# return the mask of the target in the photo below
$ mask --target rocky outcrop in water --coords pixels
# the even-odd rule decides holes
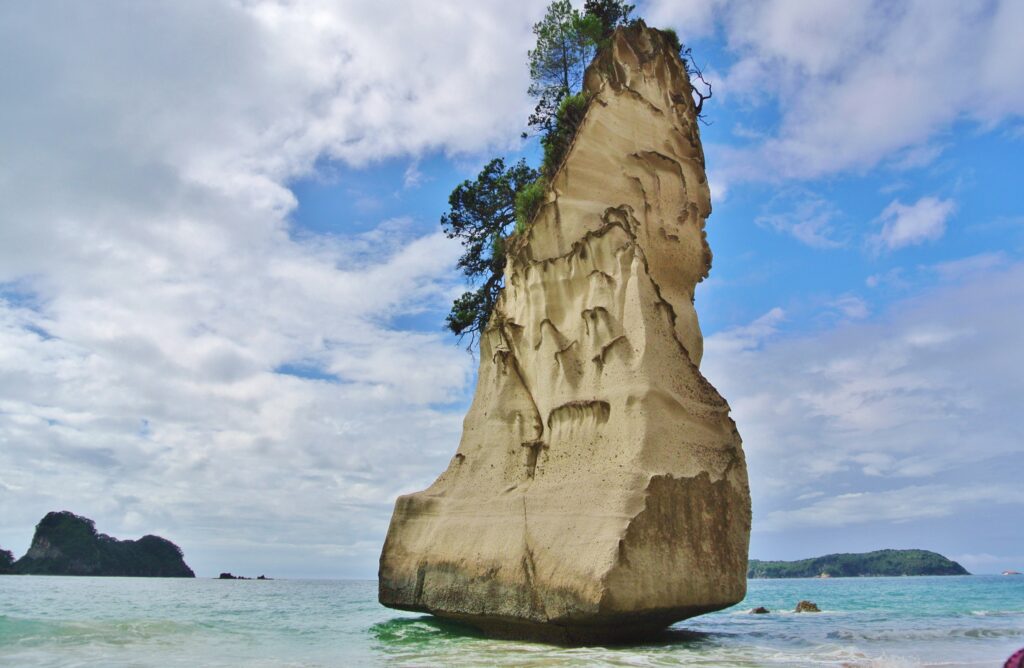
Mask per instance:
[[[119,540],[97,532],[93,520],[65,511],[49,513],[38,523],[29,551],[14,564],[14,571],[21,574],[159,577],[196,577],[184,561],[182,551],[173,543],[159,536],[147,535],[137,540]]]
[[[702,337],[693,303],[695,286],[708,274],[712,257],[703,229],[711,207],[695,111],[685,66],[660,32],[639,24],[618,31],[588,70],[585,87],[592,97],[578,132],[527,233],[511,243],[503,293],[481,338],[478,385],[458,450],[448,467],[426,491],[399,497],[380,560],[379,599],[385,605],[465,621],[491,634],[564,642],[615,641],[645,636],[679,620],[736,604],[745,594],[750,505],[744,455],[727,403],[700,373]]]
[[[0,549],[0,574],[9,574],[13,572],[13,564],[14,560],[13,553],[8,550]]]

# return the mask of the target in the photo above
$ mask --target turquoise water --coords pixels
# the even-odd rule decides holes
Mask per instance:
[[[392,611],[377,605],[375,582],[294,580],[242,581],[0,576],[0,665],[25,666],[478,666],[585,666],[763,666],[999,666],[1012,651],[1024,645],[1024,577],[986,576],[809,580],[751,580],[747,600],[733,609],[681,622],[660,641],[630,647],[565,649],[530,643],[488,640],[425,616]],[[789,613],[799,599],[814,600],[824,611],[818,615]],[[770,615],[749,615],[746,611],[761,604],[772,610]]]

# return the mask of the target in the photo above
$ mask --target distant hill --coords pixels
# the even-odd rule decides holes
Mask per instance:
[[[959,564],[937,553],[925,550],[896,550],[889,549],[865,553],[834,554],[796,561],[769,561],[749,560],[748,578],[799,578],[822,577],[947,575],[969,575],[968,571]]]
[[[14,559],[12,551],[0,549],[0,574],[8,574],[12,572],[12,567]]]
[[[93,521],[66,511],[48,513],[38,524],[29,551],[13,564],[13,572],[20,574],[167,577],[196,577],[184,561],[182,551],[173,543],[159,536],[147,535],[137,540],[119,540],[97,532]]]

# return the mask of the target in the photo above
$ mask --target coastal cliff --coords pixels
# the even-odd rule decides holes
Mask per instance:
[[[459,447],[445,472],[426,490],[398,498],[380,561],[379,600],[385,605],[468,622],[490,634],[564,642],[625,640],[647,635],[681,619],[730,606],[745,595],[750,516],[748,482],[740,438],[725,401],[699,371],[703,341],[693,303],[696,284],[707,276],[712,259],[703,228],[711,207],[694,104],[685,66],[664,34],[639,22],[616,31],[586,72],[587,110],[530,226],[510,242],[504,288],[481,339],[478,383]]]
[[[159,536],[147,535],[137,540],[119,540],[97,532],[93,520],[65,511],[48,513],[37,525],[30,548],[26,554],[14,563],[13,570],[17,574],[164,577],[196,577],[184,561],[182,551],[173,543]]]

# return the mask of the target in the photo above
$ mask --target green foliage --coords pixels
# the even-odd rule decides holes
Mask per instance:
[[[968,573],[961,565],[939,554],[924,550],[882,550],[861,554],[834,554],[821,557],[796,561],[766,561],[750,560],[748,566],[748,578],[798,578],[817,577],[823,574],[833,577],[933,575],[964,575]]]
[[[553,0],[547,7],[544,17],[532,27],[537,45],[527,53],[531,82],[528,93],[538,101],[528,121],[530,127],[540,131],[543,161],[539,171],[531,169],[522,160],[508,169],[501,158],[489,162],[474,181],[465,181],[454,190],[449,199],[450,211],[442,216],[441,222],[448,237],[460,239],[465,249],[457,265],[477,287],[456,299],[446,319],[447,329],[460,336],[472,334],[471,347],[479,333],[485,329],[502,287],[507,241],[511,234],[523,233],[537,212],[549,183],[565,158],[588,107],[590,96],[582,91],[586,69],[598,50],[605,46],[616,28],[630,24],[635,6],[619,0],[586,0],[582,13],[574,8],[569,0]],[[664,32],[676,51],[684,52],[675,31]]]
[[[92,520],[64,511],[48,513],[37,526],[29,552],[14,564],[14,571],[22,574],[170,577],[195,577],[184,561],[182,551],[171,542],[158,536],[148,535],[136,541],[129,540],[121,541],[104,534],[97,533]]]
[[[523,188],[517,193],[515,201],[515,208],[516,222],[515,233],[520,234],[524,232],[527,226],[536,214],[542,201],[547,187],[547,180],[542,176]]]
[[[556,116],[556,122],[551,130],[541,140],[544,155],[541,169],[541,173],[550,179],[557,170],[574,138],[577,130],[585,114],[590,98],[587,93],[583,92],[565,97],[560,103]]]
[[[683,46],[676,30],[672,28],[665,28],[660,31],[666,39],[670,46],[674,51],[676,53],[681,55],[683,51]]]
[[[536,180],[539,174],[522,160],[510,167],[506,167],[504,159],[498,158],[488,162],[475,180],[466,180],[454,189],[449,198],[449,211],[440,218],[447,237],[461,240],[464,251],[457,264],[467,278],[480,284],[476,290],[467,292],[456,299],[446,319],[446,326],[457,335],[473,334],[483,331],[502,287],[505,258],[505,240],[513,231],[516,225],[516,194]]]
[[[587,0],[584,4],[584,15],[596,19],[600,27],[599,39],[603,41],[610,37],[614,30],[621,25],[627,25],[630,21],[630,14],[635,10],[635,5],[627,4],[621,0]]]
[[[449,330],[460,336],[482,332],[486,326],[494,302],[497,298],[497,294],[493,294],[486,284],[473,291],[465,292],[455,300],[446,320],[446,325]]]
[[[573,8],[569,0],[554,0],[548,7],[544,18],[532,27],[537,40],[535,48],[527,53],[531,82],[528,92],[539,101],[529,120],[529,125],[547,132],[553,128],[554,114],[563,98],[582,88],[585,70],[594,54],[603,29],[601,22],[596,16],[584,14]]]

